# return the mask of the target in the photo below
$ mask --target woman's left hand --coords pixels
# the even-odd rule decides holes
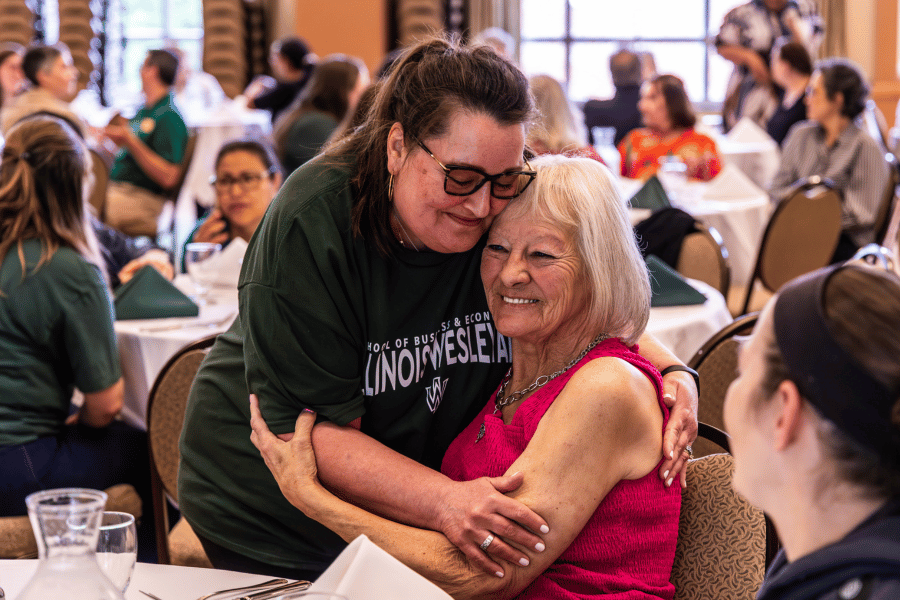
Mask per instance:
[[[258,398],[251,393],[250,398],[251,425],[252,431],[250,439],[259,451],[285,497],[298,509],[304,510],[304,499],[309,501],[309,497],[303,490],[322,489],[317,478],[317,466],[310,435],[315,422],[315,412],[303,411],[297,419],[294,435],[289,442],[285,442],[270,431],[260,411]]]
[[[664,460],[659,471],[661,477],[669,486],[679,477],[682,488],[686,488],[686,468],[689,455],[686,449],[696,439],[698,430],[697,419],[698,391],[691,375],[683,371],[673,371],[663,377],[663,400],[670,409],[670,414],[663,440],[663,454]]]

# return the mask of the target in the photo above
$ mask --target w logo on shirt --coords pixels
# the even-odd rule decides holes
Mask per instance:
[[[429,409],[433,414],[436,410],[441,402],[449,380],[436,377],[433,381],[430,388],[426,388],[427,401]]]

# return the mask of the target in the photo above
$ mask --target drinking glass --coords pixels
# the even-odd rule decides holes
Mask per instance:
[[[198,303],[202,304],[206,303],[206,296],[217,275],[217,261],[211,260],[221,252],[222,248],[221,244],[198,242],[186,244],[185,251],[185,260],[186,268],[194,286]]]
[[[131,514],[120,512],[104,512],[100,524],[100,532],[97,544],[96,557],[101,569],[108,578],[123,594],[129,585],[136,561],[137,547],[135,518]]]
[[[675,203],[679,201],[685,190],[688,181],[687,172],[687,166],[679,157],[672,155],[667,155],[659,159],[659,165],[658,176],[671,202]]]

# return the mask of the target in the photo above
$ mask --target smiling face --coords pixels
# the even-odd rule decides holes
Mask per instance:
[[[585,331],[594,331],[587,326],[589,298],[582,261],[571,238],[549,223],[542,223],[512,207],[495,220],[482,256],[481,275],[491,313],[498,331],[511,338],[536,344],[558,341],[571,344],[585,336]]]
[[[486,232],[494,219],[510,202],[492,197],[489,182],[469,196],[453,196],[444,191],[445,174],[435,159],[446,165],[474,167],[488,174],[497,174],[507,171],[524,169],[524,125],[501,125],[485,114],[458,111],[450,119],[445,135],[422,139],[434,155],[434,159],[413,140],[404,140],[402,127],[396,122],[388,137],[388,168],[393,177],[393,201],[394,215],[399,222],[398,236],[417,247],[444,253],[469,251]]]
[[[68,102],[74,97],[76,90],[76,86],[78,73],[76,68],[74,67],[71,55],[67,52],[63,52],[51,63],[50,67],[37,72],[37,77],[40,87],[45,89],[58,99]]]
[[[232,234],[242,230],[254,231],[264,215],[267,208],[278,189],[280,182],[280,174],[270,175],[265,164],[255,153],[244,150],[237,150],[222,157],[216,169],[216,177],[218,181],[231,181],[235,183],[224,189],[217,189],[217,202],[225,218],[233,228]],[[241,185],[242,180],[247,183]]]
[[[638,103],[638,108],[641,114],[644,126],[665,132],[672,129],[671,120],[665,98],[661,92],[658,84],[647,82],[641,88],[640,99]]]
[[[813,73],[808,86],[805,101],[807,108],[807,114],[809,119],[822,123],[833,117],[840,115],[843,105],[843,95],[839,92],[835,95],[834,99],[829,99],[826,91],[821,73],[817,71]]]

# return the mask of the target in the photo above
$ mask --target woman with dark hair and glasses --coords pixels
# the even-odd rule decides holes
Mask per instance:
[[[688,177],[704,181],[711,179],[721,170],[721,164],[715,142],[707,136],[695,131],[696,117],[681,79],[673,75],[658,75],[645,82],[642,86],[638,107],[644,124],[643,128],[632,130],[618,146],[621,157],[621,174],[626,177],[646,180],[660,168],[660,159],[675,156],[685,163]]]
[[[239,286],[240,314],[231,330],[218,338],[192,386],[181,442],[179,504],[215,566],[250,572],[286,574],[314,580],[346,545],[339,535],[300,513],[287,501],[250,440],[249,393],[256,394],[273,433],[291,435],[298,415],[309,407],[320,416],[312,436],[323,483],[379,514],[442,533],[480,569],[491,574],[519,566],[526,555],[515,547],[545,547],[539,535],[546,522],[524,504],[503,494],[519,486],[522,480],[503,478],[456,482],[436,471],[451,441],[471,422],[510,367],[510,345],[493,325],[478,271],[488,227],[504,208],[531,185],[536,175],[523,154],[533,106],[526,78],[514,65],[487,47],[467,47],[442,39],[429,39],[407,49],[383,82],[364,123],[293,173],[271,204],[245,255]],[[660,452],[659,477],[677,481],[696,428],[694,380],[672,354],[644,335],[639,351],[658,368],[677,367],[664,376],[664,391],[675,405]],[[481,547],[489,534],[501,539],[484,552]]]
[[[783,199],[800,179],[816,176],[831,180],[842,196],[842,231],[839,243],[832,260],[836,262],[849,259],[862,246],[875,240],[874,224],[889,181],[889,166],[879,145],[856,121],[865,108],[869,93],[869,87],[859,67],[847,59],[830,57],[817,63],[805,95],[808,120],[797,124],[792,128],[784,142],[780,166],[769,192],[775,202]]]
[[[784,548],[771,566],[758,595],[758,600],[795,599],[823,600],[832,598],[882,600],[900,598],[900,358],[900,280],[894,272],[856,260],[821,270],[787,283],[764,309],[749,341],[740,349],[739,375],[727,392],[724,415],[735,460],[734,488],[767,513],[774,523]]]

